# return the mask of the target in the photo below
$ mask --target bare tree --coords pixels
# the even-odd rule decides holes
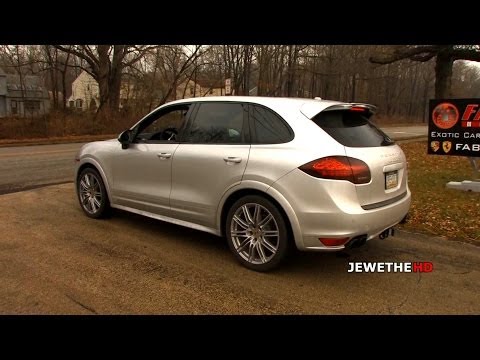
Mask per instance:
[[[173,46],[164,46],[161,48],[157,49],[155,56],[155,67],[160,78],[158,85],[161,89],[161,96],[156,106],[158,106],[166,102],[171,96],[176,97],[176,93],[177,87],[191,77],[192,71],[198,65],[197,61],[206,49],[202,50],[202,46],[198,45],[188,48],[183,46],[175,45]]]
[[[382,64],[389,64],[404,59],[423,62],[435,58],[435,97],[440,98],[451,97],[451,85],[453,66],[454,61],[461,60],[480,61],[480,48],[478,45],[472,46],[436,45],[423,45],[421,46],[398,46],[390,47],[383,52],[371,57],[370,60],[375,63]]]
[[[150,50],[159,46],[148,46],[144,45],[140,46],[114,45],[99,45],[95,46],[83,45],[68,46],[58,45],[53,45],[58,49],[66,53],[72,54],[86,62],[87,66],[81,65],[81,68],[89,73],[99,84],[100,102],[99,110],[103,109],[105,105],[111,110],[118,110],[120,102],[120,92],[123,69],[136,63]]]

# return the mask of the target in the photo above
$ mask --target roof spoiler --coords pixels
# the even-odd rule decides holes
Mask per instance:
[[[372,115],[377,112],[377,107],[373,105],[369,104],[361,103],[342,103],[340,104],[336,104],[328,107],[323,110],[324,111],[344,110],[348,110],[356,112],[356,111],[364,113],[370,117]]]

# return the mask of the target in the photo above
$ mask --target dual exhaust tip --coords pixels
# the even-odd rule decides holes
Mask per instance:
[[[354,238],[348,242],[345,246],[345,248],[357,248],[362,246],[366,244],[367,240],[367,235],[361,235]],[[394,228],[393,227],[385,230],[381,233],[379,234],[379,238],[383,240],[390,236],[394,236],[395,234]]]

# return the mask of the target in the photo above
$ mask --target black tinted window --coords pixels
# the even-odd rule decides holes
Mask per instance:
[[[183,104],[181,105],[168,107],[153,114],[147,119],[140,124],[135,141],[140,142],[171,141],[176,141],[176,138],[179,132],[184,125],[187,113],[189,109],[190,104]]]
[[[395,143],[388,136],[369,121],[368,118],[361,114],[350,111],[341,110],[337,111],[325,111],[320,113],[313,118],[313,121],[337,141],[343,145],[349,147],[373,147],[389,145]]]
[[[244,113],[245,105],[234,103],[202,103],[199,108],[191,126],[186,135],[185,141],[193,143],[246,143],[244,129]]]
[[[293,138],[292,133],[286,124],[278,115],[267,109],[256,105],[252,105],[251,116],[256,135],[256,143],[266,144],[283,143],[290,141]]]

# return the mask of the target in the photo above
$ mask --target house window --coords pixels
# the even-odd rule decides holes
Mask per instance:
[[[11,114],[14,115],[18,113],[17,102],[16,100],[11,100],[10,104],[11,106]]]
[[[24,103],[24,106],[25,110],[31,112],[40,110],[40,101],[28,100],[27,99]]]
[[[69,101],[69,106],[70,108],[74,108],[75,104],[76,103],[72,100]]]
[[[190,88],[190,94],[193,95],[194,93],[194,88],[192,85]]]
[[[78,108],[82,108],[83,106],[83,100],[81,99],[77,99],[76,102],[76,107]]]

